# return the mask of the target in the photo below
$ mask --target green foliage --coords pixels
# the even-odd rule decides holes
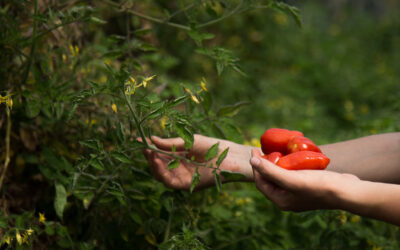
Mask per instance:
[[[258,137],[265,128],[275,126],[301,130],[320,143],[335,141],[373,133],[399,130],[398,61],[398,24],[389,12],[384,19],[377,19],[367,12],[359,10],[358,15],[351,15],[352,8],[338,10],[338,17],[330,19],[322,4],[308,1],[297,8],[282,2],[269,0],[151,1],[57,1],[53,2],[12,0],[0,5],[0,95],[11,93],[13,102],[10,119],[6,114],[6,105],[0,104],[0,134],[7,135],[6,120],[12,123],[10,151],[6,150],[6,139],[0,145],[0,162],[11,159],[8,171],[0,168],[7,178],[1,187],[0,246],[8,248],[137,249],[271,249],[303,248],[308,249],[362,249],[380,246],[386,249],[398,249],[398,229],[383,223],[336,211],[297,214],[281,212],[269,202],[250,184],[232,184],[222,187],[221,179],[239,181],[244,177],[237,173],[222,171],[218,168],[230,152],[228,147],[219,154],[219,144],[209,148],[205,158],[216,160],[214,165],[199,165],[193,176],[190,191],[194,191],[201,178],[198,168],[212,168],[217,187],[193,193],[169,190],[154,179],[142,151],[155,149],[144,138],[153,135],[184,138],[186,150],[193,146],[194,132],[242,143]],[[180,160],[196,161],[183,155],[168,162],[168,169],[176,168]],[[304,12],[300,20],[299,9]]]

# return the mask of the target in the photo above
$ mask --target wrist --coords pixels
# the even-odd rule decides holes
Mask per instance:
[[[357,178],[352,178],[349,180],[345,173],[344,176],[345,180],[341,183],[337,183],[332,188],[334,200],[337,202],[333,205],[334,209],[339,209],[365,216],[369,215],[371,210],[374,210],[374,199],[371,199],[371,186],[373,183],[368,181],[364,181]]]

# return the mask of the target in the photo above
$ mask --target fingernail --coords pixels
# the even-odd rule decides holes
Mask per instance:
[[[258,166],[260,163],[260,159],[256,158],[257,157],[252,157],[250,161],[251,165],[256,166]]]

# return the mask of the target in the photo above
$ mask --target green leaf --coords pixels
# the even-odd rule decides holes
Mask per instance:
[[[94,140],[90,139],[92,140],[79,141],[79,145],[80,144],[89,148],[93,149],[97,151],[101,151],[101,146],[99,140]]]
[[[117,136],[120,142],[124,142],[126,139],[124,129],[122,123],[119,123],[118,125],[117,132]]]
[[[197,30],[190,30],[188,33],[189,36],[195,41],[198,46],[202,46],[202,41],[204,40],[208,40],[214,38],[214,34],[210,33],[203,33]]]
[[[66,118],[66,122],[68,122],[72,117],[75,111],[78,107],[78,104],[76,103],[74,103],[67,113]]]
[[[228,153],[229,149],[230,148],[226,148],[219,156],[216,162],[216,166],[217,164],[218,168],[226,157]]]
[[[134,34],[138,36],[141,36],[146,35],[152,32],[152,29],[142,29],[134,31]]]
[[[283,2],[276,2],[271,6],[274,8],[285,12],[290,14],[295,20],[298,26],[301,27],[302,27],[302,22],[299,9],[297,7],[289,5]]]
[[[54,207],[57,215],[61,220],[63,217],[63,213],[65,206],[67,202],[67,195],[65,187],[61,184],[60,183],[56,183],[55,186],[56,196],[55,194]]]
[[[157,51],[157,48],[150,44],[144,42],[140,45],[140,49],[146,52],[153,51]]]
[[[111,50],[113,51],[109,51],[104,54],[103,57],[110,58],[118,58],[122,56],[123,55],[123,51],[121,50]]]
[[[184,95],[184,96],[179,97],[170,102],[169,101],[166,105],[166,109],[169,109],[178,105],[182,103],[187,100],[189,96],[188,95]]]
[[[180,123],[176,123],[175,126],[174,125],[176,131],[179,136],[180,137],[184,140],[185,144],[185,148],[188,149],[189,149],[193,146],[194,138],[193,134],[188,130],[184,124]]]
[[[202,101],[201,103],[206,113],[208,113],[210,110],[212,103],[212,97],[210,93],[204,91],[202,95]]]
[[[6,219],[4,218],[0,218],[0,228],[4,229],[8,228],[8,223]]]
[[[222,175],[226,181],[239,181],[245,179],[245,176],[243,174],[235,172],[233,172],[225,170],[221,170],[220,173],[221,177]]]
[[[179,167],[179,161],[178,159],[174,159],[170,161],[167,166],[167,169],[174,169]]]
[[[53,224],[54,223],[46,223],[45,228],[45,232],[46,234],[51,236],[55,234],[55,230]]]
[[[249,102],[239,102],[232,105],[226,106],[219,109],[217,113],[217,116],[224,116],[231,117],[235,115],[239,112],[242,107],[249,104]]]
[[[218,192],[220,192],[222,188],[222,185],[220,176],[214,168],[213,173],[214,177],[216,186]]]
[[[196,168],[196,170],[192,177],[190,189],[191,194],[192,193],[194,189],[198,184],[200,181],[200,175],[198,171],[198,168]]]
[[[121,152],[113,151],[115,152],[111,152],[111,156],[115,159],[123,163],[127,163],[128,164],[132,163],[132,162],[127,155]]]
[[[219,142],[215,144],[209,148],[205,155],[205,160],[208,161],[213,158],[217,156],[218,152]]]
[[[89,165],[95,168],[100,170],[104,170],[103,164],[102,163],[99,159],[95,158],[92,158],[91,160],[90,158]]]
[[[104,24],[108,23],[106,21],[96,17],[92,16],[90,17],[90,21],[94,22],[92,23],[100,24]]]
[[[26,107],[26,113],[27,117],[32,118],[36,117],[40,112],[41,108],[41,104],[38,99],[32,99],[28,101]]]

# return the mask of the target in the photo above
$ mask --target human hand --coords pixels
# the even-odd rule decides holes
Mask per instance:
[[[253,179],[253,175],[249,160],[251,147],[234,143],[229,141],[195,134],[194,137],[194,143],[192,148],[187,152],[184,147],[184,141],[180,138],[169,138],[165,139],[154,136],[151,139],[152,143],[159,149],[178,156],[189,158],[194,157],[196,162],[205,162],[204,158],[206,153],[211,146],[219,142],[219,154],[224,150],[229,147],[229,151],[226,157],[220,166],[220,170],[225,170],[242,173],[246,176],[246,180],[249,181]],[[173,156],[168,155],[145,148],[144,153],[149,163],[150,168],[155,178],[166,186],[170,188],[189,191],[192,177],[196,169],[196,164],[192,162],[181,160],[178,167],[174,169],[167,169],[167,165],[173,158]],[[195,190],[215,185],[214,177],[212,173],[213,169],[204,167],[199,167],[200,181]],[[216,159],[212,159],[207,163],[215,163]],[[173,145],[175,145],[175,152],[172,152]],[[220,179],[224,182],[223,178]]]
[[[340,208],[339,199],[342,195],[337,193],[337,186],[340,186],[340,190],[352,190],[360,180],[356,176],[349,174],[342,174],[329,171],[313,170],[287,170],[279,167],[261,157],[261,153],[257,150],[253,148],[252,153],[251,164],[253,168],[255,182],[257,187],[263,194],[280,208],[287,211],[302,211],[320,209],[333,209]]]

